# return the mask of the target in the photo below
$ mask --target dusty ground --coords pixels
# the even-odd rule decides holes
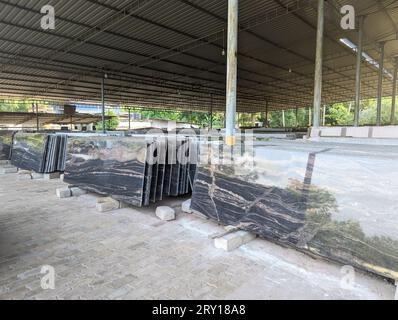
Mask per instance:
[[[357,272],[354,286],[348,289],[341,286],[342,279],[341,266],[319,260],[315,260],[301,253],[258,239],[239,249],[229,253],[215,249],[210,236],[222,232],[223,228],[214,223],[195,216],[184,214],[178,209],[178,221],[166,223],[159,221],[154,214],[155,208],[139,209],[124,209],[104,214],[98,213],[95,208],[96,198],[92,195],[62,200],[55,197],[55,188],[65,185],[59,181],[32,180],[19,181],[16,174],[0,175],[0,299],[390,299],[394,297],[395,287],[381,279]],[[55,290],[42,290],[41,285],[41,267],[48,264],[56,269]],[[165,202],[179,209],[181,200],[172,200]]]

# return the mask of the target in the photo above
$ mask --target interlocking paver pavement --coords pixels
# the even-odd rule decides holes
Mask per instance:
[[[109,213],[97,213],[96,208],[96,198],[92,195],[84,195],[78,198],[60,199],[56,198],[55,189],[66,185],[59,181],[34,180],[26,181],[18,180],[16,174],[0,176],[0,299],[285,299],[391,299],[394,295],[394,285],[368,275],[357,273],[355,285],[352,289],[343,289],[340,285],[342,276],[340,266],[311,258],[295,251],[258,239],[230,253],[215,249],[210,236],[222,232],[222,228],[215,223],[195,216],[182,213],[178,206],[186,199],[167,201],[163,204],[177,208],[177,221],[164,223],[155,217],[155,208],[133,209],[123,209]],[[56,274],[54,290],[42,290],[40,269],[45,265],[53,266]]]

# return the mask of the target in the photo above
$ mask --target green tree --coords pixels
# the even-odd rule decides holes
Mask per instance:
[[[360,120],[360,125],[375,125],[377,120],[377,99],[366,100],[362,101],[361,105]],[[391,97],[384,97],[382,100],[382,106],[381,123],[384,125],[390,124],[391,116],[391,106],[392,102]]]
[[[0,112],[25,112],[29,111],[29,108],[31,108],[31,103],[28,101],[24,101],[15,100],[11,101],[0,101]]]
[[[209,128],[211,120],[210,113],[204,112],[177,111],[169,110],[145,109],[135,107],[131,107],[130,109],[132,113],[140,114],[142,119],[155,119],[173,121],[179,122],[190,123],[198,126],[202,128]],[[213,115],[213,128],[222,128],[224,125],[224,118],[222,113],[216,112]],[[124,111],[128,111],[129,107],[123,107]]]
[[[341,103],[337,104],[335,104],[326,108],[326,112],[325,123],[326,125],[335,126],[343,126],[352,125],[354,122],[354,109],[352,108],[352,104],[347,106],[347,104]]]
[[[116,130],[120,122],[119,118],[116,115],[113,111],[108,111],[104,114],[106,114],[106,116],[111,116],[112,118],[108,120],[105,120],[105,130],[109,131],[113,131]],[[96,125],[97,130],[103,130],[102,126],[102,122],[98,122]]]

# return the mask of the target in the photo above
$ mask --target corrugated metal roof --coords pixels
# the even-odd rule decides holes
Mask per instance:
[[[17,96],[36,99],[47,98],[53,100],[98,102],[100,98],[100,85],[103,72],[107,72],[106,89],[106,102],[166,108],[209,110],[212,100],[214,110],[225,110],[225,70],[226,56],[221,53],[226,48],[227,0],[120,0],[114,1],[106,0],[38,0],[0,0],[0,96]],[[263,112],[267,100],[271,108],[308,107],[312,105],[316,25],[316,0],[240,0],[239,68],[238,111]],[[365,15],[365,50],[374,60],[379,58],[378,41],[386,41],[386,68],[392,73],[394,55],[398,53],[398,41],[394,41],[398,30],[398,7],[395,0],[328,0],[326,8],[323,95],[323,104],[354,100],[355,52],[339,41],[345,37],[355,44],[357,40],[357,31],[343,31],[339,25],[339,9],[346,4],[354,4],[358,15]],[[363,79],[363,98],[376,97],[378,68],[364,62]],[[40,28],[41,7],[48,4],[53,5],[56,11],[56,30],[44,30]],[[384,88],[385,95],[391,94],[392,82],[386,73]]]

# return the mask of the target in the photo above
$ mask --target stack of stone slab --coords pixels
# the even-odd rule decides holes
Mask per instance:
[[[11,158],[13,139],[15,132],[13,131],[5,131],[0,130],[0,160],[2,161],[6,161],[11,159]]]
[[[197,144],[188,137],[179,136],[161,138],[148,135],[135,135],[133,136],[113,136],[69,137],[67,147],[67,154],[64,181],[79,188],[102,195],[109,196],[124,203],[139,207],[147,206],[161,200],[166,196],[177,196],[186,194],[191,191],[196,168]]]
[[[66,152],[66,148],[68,136],[65,134],[51,134],[47,136],[45,152],[44,157],[44,167],[43,172],[46,173],[59,172],[63,172],[65,167]]]
[[[63,171],[65,164],[65,155],[67,136],[62,134],[40,133],[35,133],[19,132],[14,135],[11,160],[11,164],[23,170],[32,171],[38,173],[51,173],[61,171]]]
[[[253,166],[244,171],[242,164],[244,156],[237,155],[230,164],[219,163],[215,158],[211,163],[203,163],[199,165],[192,197],[191,209],[225,225],[231,225],[284,245],[288,245],[303,251],[356,267],[396,280],[398,279],[398,214],[397,210],[398,180],[398,145],[371,145],[340,143],[328,143],[308,141],[285,141],[276,139],[268,142],[259,142],[254,145]]]

